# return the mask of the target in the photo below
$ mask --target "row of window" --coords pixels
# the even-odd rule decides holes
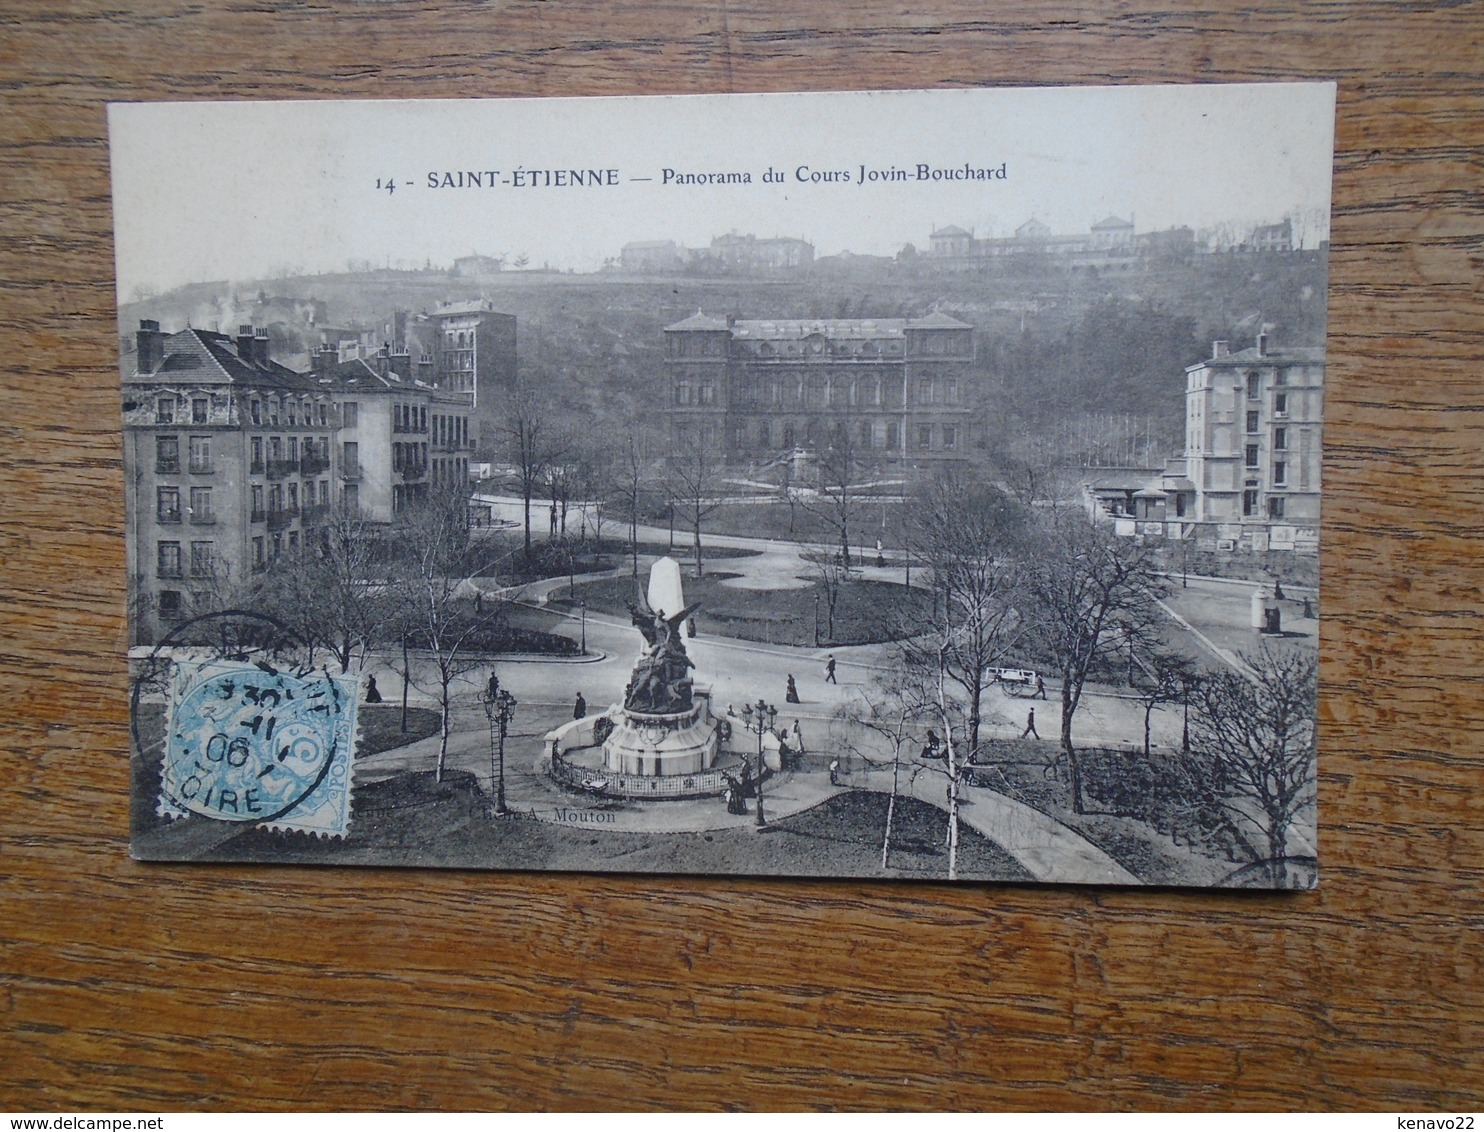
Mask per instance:
[[[900,450],[902,439],[900,423],[895,421],[880,422],[862,421],[856,424],[853,437],[841,421],[828,428],[819,422],[808,422],[801,429],[789,422],[775,428],[775,422],[760,420],[749,426],[741,422],[732,422],[729,438],[732,448],[738,450],[748,447],[748,431],[752,432],[758,451],[772,451],[777,447],[787,450],[799,445],[812,446],[826,442],[839,445],[852,438],[861,449],[879,449],[891,452]],[[961,431],[957,425],[922,423],[914,426],[909,434],[916,450],[958,451]],[[700,423],[695,434],[702,444],[714,444],[716,439],[716,426],[710,421]],[[688,425],[679,422],[676,427],[677,439],[684,441],[691,436]]]
[[[451,416],[436,414],[432,418],[432,442],[434,446],[446,448],[465,448],[469,446],[468,418],[463,416]]]
[[[299,483],[290,482],[285,485],[275,484],[270,485],[252,484],[250,490],[251,508],[255,522],[267,514],[295,513],[299,510],[301,498]],[[304,507],[328,507],[330,503],[330,486],[328,480],[320,480],[317,485],[313,482],[303,483],[302,498]]]
[[[882,406],[885,387],[882,380],[825,382],[817,378],[807,379],[801,376],[791,381],[757,374],[738,390],[744,404],[784,404],[786,390],[790,405],[826,407]],[[920,378],[914,381],[912,388],[913,403],[921,406],[958,404],[960,400],[960,385],[957,378]],[[675,404],[685,406],[695,404],[706,406],[716,403],[716,389],[712,382],[704,382],[694,385],[682,379],[675,384]]]
[[[1272,482],[1274,486],[1287,486],[1287,461],[1283,459],[1277,459],[1272,462],[1271,468]],[[1256,444],[1247,444],[1244,450],[1244,465],[1248,470],[1257,469],[1260,465],[1260,446]]]
[[[161,435],[156,437],[156,472],[162,474],[178,474],[181,470],[181,454],[180,437],[173,435]],[[189,471],[194,474],[209,474],[213,472],[212,455],[212,437],[208,435],[188,437]]]
[[[266,400],[255,398],[249,403],[249,419],[253,426],[278,426],[282,424],[290,427],[307,426],[329,427],[331,418],[329,402],[317,399],[284,397],[271,397]]]
[[[330,460],[330,440],[328,436],[300,438],[296,436],[283,437],[273,436],[268,437],[252,436],[250,442],[251,473],[262,474],[266,466],[275,472],[289,474],[293,471],[286,465],[301,465],[304,474],[312,475],[328,469]]]
[[[1242,513],[1244,517],[1256,517],[1261,513],[1259,491],[1255,488],[1248,488],[1243,491],[1242,500]],[[1284,496],[1278,495],[1269,495],[1266,500],[1266,516],[1270,519],[1280,519],[1284,517],[1286,500]]]
[[[158,398],[156,402],[155,424],[177,424],[177,417],[183,424],[186,419],[184,408],[185,396],[167,395]],[[207,396],[189,398],[189,421],[193,424],[208,424],[211,402]]]
[[[392,448],[392,465],[394,471],[413,476],[418,476],[425,473],[428,463],[428,444],[424,442],[409,442],[407,443],[393,443]]]
[[[399,402],[393,405],[393,431],[400,433],[426,433],[428,429],[428,410],[426,406]]]
[[[185,553],[182,543],[177,541],[160,541],[157,546],[157,575],[162,578],[172,579],[185,577]],[[215,558],[214,541],[194,541],[189,544],[189,561],[190,577],[211,578],[215,573]]]
[[[174,486],[157,487],[157,522],[176,525],[182,521],[182,499],[181,488]],[[216,519],[210,487],[191,487],[189,491],[189,509],[186,513],[192,525],[214,523]]]

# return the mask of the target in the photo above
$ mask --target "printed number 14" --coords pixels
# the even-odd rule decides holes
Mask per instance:
[[[378,178],[376,182],[376,187],[379,191],[383,189],[389,193],[394,193],[396,185],[394,179],[390,178],[384,179]]]

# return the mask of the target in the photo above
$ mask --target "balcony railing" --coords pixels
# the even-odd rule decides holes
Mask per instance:
[[[250,462],[250,474],[255,475],[263,475],[265,470],[264,460],[256,459]]]
[[[192,459],[189,464],[189,472],[192,474],[211,474],[215,471],[211,459]]]
[[[404,479],[421,479],[426,477],[428,470],[428,465],[425,463],[404,463],[400,469],[399,469]]]
[[[345,481],[350,482],[359,482],[362,478],[362,470],[359,461],[355,462],[343,463],[340,472],[340,478]]]
[[[325,521],[328,517],[331,509],[329,504],[305,505],[300,513],[302,523],[307,525],[312,523],[316,524]]]
[[[329,467],[329,461],[327,457],[317,456],[306,456],[300,460],[300,475],[311,476],[327,471]]]
[[[182,567],[179,564],[175,565],[160,565],[157,569],[157,577],[164,579],[180,579],[184,576]]]
[[[179,509],[163,511],[157,512],[157,522],[163,524],[177,524],[181,522],[181,513]]]
[[[155,468],[156,474],[179,474],[180,470],[180,463],[178,459],[172,460],[157,460]]]
[[[267,515],[267,511],[260,507],[251,509],[250,518],[250,522],[255,523],[265,522]]]
[[[269,479],[279,479],[298,473],[299,461],[295,460],[277,459],[270,458],[266,465],[266,472]]]
[[[214,511],[208,510],[194,510],[189,513],[189,523],[192,525],[214,525],[217,521],[217,517]]]
[[[298,513],[297,508],[285,508],[269,511],[267,515],[267,526],[270,531],[282,530],[290,525]]]

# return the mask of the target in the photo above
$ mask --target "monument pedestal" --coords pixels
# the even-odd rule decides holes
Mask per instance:
[[[618,774],[649,776],[689,775],[708,769],[716,762],[718,739],[716,721],[711,715],[709,694],[696,690],[693,706],[685,712],[667,714],[645,713],[625,708],[618,712],[613,731],[603,743],[604,765],[608,771]]]

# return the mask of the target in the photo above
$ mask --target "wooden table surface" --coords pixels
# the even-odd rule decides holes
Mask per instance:
[[[1484,4],[1166,2],[701,2],[530,3],[8,0],[0,8],[0,485],[0,643],[6,711],[0,808],[0,1110],[197,1108],[1100,1107],[1469,1109],[1484,1105],[1484,722],[1481,718],[1484,459],[1481,314]],[[104,101],[119,99],[496,96],[1292,79],[1338,79],[1323,570],[1322,888],[1299,895],[237,867],[160,867],[128,859],[121,450]]]

